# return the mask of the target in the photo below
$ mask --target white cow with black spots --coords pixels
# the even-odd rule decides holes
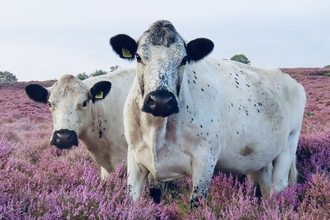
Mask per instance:
[[[136,69],[127,69],[119,70],[105,75],[89,78],[83,81],[71,75],[65,75],[62,77],[50,87],[46,88],[38,84],[32,84],[27,86],[25,90],[28,96],[35,101],[49,104],[53,120],[53,133],[51,139],[50,144],[62,149],[69,149],[74,145],[78,146],[78,138],[83,142],[96,161],[101,167],[101,175],[102,179],[106,178],[114,169],[116,169],[127,155],[127,143],[124,136],[123,119],[123,106],[135,76]]]
[[[232,61],[227,61],[205,58],[213,49],[213,42],[202,37],[186,43],[170,22],[162,20],[156,22],[136,40],[123,34],[112,37],[110,43],[117,54],[122,58],[137,61],[137,74],[124,107],[124,121],[125,135],[128,142],[128,181],[131,196],[135,202],[140,195],[145,178],[149,172],[159,181],[168,181],[185,176],[192,176],[193,188],[190,201],[195,201],[198,196],[206,196],[214,170],[218,170],[240,174],[250,174],[260,185],[262,196],[269,196],[275,192],[279,192],[296,181],[296,150],[302,122],[306,99],[304,87],[286,74],[277,69],[260,69]]]

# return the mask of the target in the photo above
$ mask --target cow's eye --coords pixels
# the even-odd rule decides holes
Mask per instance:
[[[182,60],[180,66],[182,66],[186,65],[186,64],[188,60],[188,56],[185,56]]]
[[[142,61],[141,57],[137,54],[135,54],[136,59],[138,63],[142,63]]]
[[[82,107],[86,107],[87,105],[87,100],[83,102]]]

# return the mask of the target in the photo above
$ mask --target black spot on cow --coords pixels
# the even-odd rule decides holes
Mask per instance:
[[[258,105],[261,106],[262,106],[262,103],[259,102]]]
[[[239,83],[240,82],[236,81],[236,84],[239,85]]]
[[[201,91],[204,91],[203,87],[202,89],[201,87]]]
[[[193,82],[194,83],[196,84],[196,81],[194,79]]]
[[[233,107],[233,103],[231,103],[232,108]]]
[[[100,129],[99,132],[99,138],[102,138],[103,133]]]
[[[189,85],[190,84],[190,80],[188,80]]]
[[[211,122],[213,122],[213,119],[211,119]]]
[[[248,84],[245,85],[248,87],[250,87],[250,85]]]
[[[187,109],[190,107],[187,105],[186,108]]]
[[[208,85],[207,83],[207,87],[210,87],[209,83]]]
[[[197,79],[197,76],[194,76],[195,79]]]
[[[204,126],[200,125],[201,128],[204,128],[202,127]]]

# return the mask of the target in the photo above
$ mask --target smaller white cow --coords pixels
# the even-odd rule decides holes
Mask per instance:
[[[165,182],[185,176],[191,176],[193,181],[192,202],[201,196],[205,198],[214,170],[218,170],[240,174],[249,174],[259,182],[262,195],[267,196],[284,189],[290,183],[294,183],[297,175],[295,155],[302,122],[306,98],[304,88],[288,75],[277,69],[261,69],[235,62],[205,58],[213,49],[214,43],[208,39],[200,38],[187,42],[183,39],[170,22],[162,20],[156,22],[136,40],[123,34],[112,37],[110,43],[117,54],[122,58],[132,60],[137,59],[137,74],[124,106],[124,122],[125,134],[128,144],[128,182],[132,198],[137,201],[143,187],[144,180],[150,172],[156,180]]]
[[[73,145],[78,146],[78,138],[83,142],[96,161],[101,167],[101,175],[102,179],[106,178],[114,169],[116,169],[127,155],[127,143],[124,136],[123,121],[123,106],[135,76],[136,69],[127,69],[119,70],[105,75],[89,78],[83,81],[71,75],[65,75],[48,88],[35,84],[28,85],[25,89],[28,96],[35,101],[49,104],[53,120],[53,133],[51,139],[50,144],[63,149],[70,149]]]

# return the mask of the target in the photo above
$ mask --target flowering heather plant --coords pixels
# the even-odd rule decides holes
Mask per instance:
[[[207,199],[200,199],[200,205],[193,209],[189,209],[189,199],[192,185],[190,177],[184,178],[168,183],[164,192],[163,201],[159,204],[155,204],[150,196],[146,187],[142,196],[135,205],[126,194],[126,176],[123,164],[104,181],[100,180],[99,167],[82,143],[70,150],[60,150],[48,144],[52,130],[52,118],[47,106],[29,100],[24,91],[25,86],[29,83],[0,83],[0,219],[203,219],[207,220],[214,219],[330,219],[330,183],[329,178],[330,162],[330,96],[328,92],[330,88],[330,78],[323,69],[281,69],[290,74],[305,87],[307,95],[307,103],[302,130],[297,152],[298,184],[292,186],[270,198],[257,198],[252,182],[246,178],[240,182],[238,178],[220,173],[213,177]],[[55,81],[37,82],[49,87]]]

